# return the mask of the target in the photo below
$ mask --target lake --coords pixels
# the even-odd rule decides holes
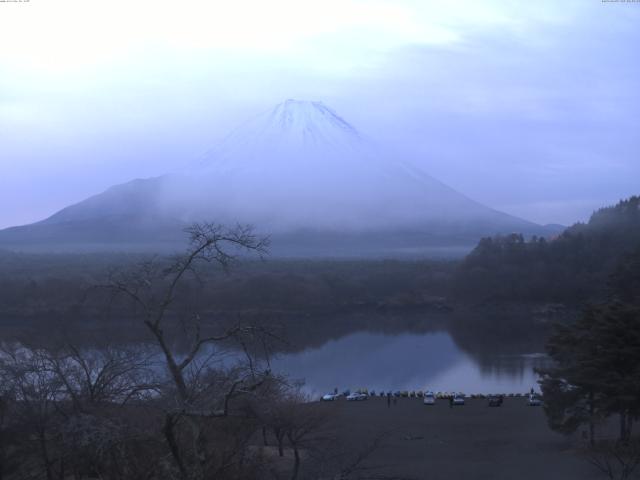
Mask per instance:
[[[274,372],[286,375],[290,380],[304,380],[305,390],[314,397],[332,391],[337,387],[340,391],[362,389],[391,391],[404,390],[460,391],[468,394],[479,393],[526,393],[533,387],[538,392],[537,376],[534,369],[548,365],[549,359],[542,353],[544,341],[520,342],[521,338],[530,339],[536,337],[531,331],[513,336],[502,337],[495,331],[471,330],[468,325],[484,325],[484,322],[467,322],[463,328],[455,328],[455,322],[421,315],[379,316],[360,315],[355,317],[331,317],[290,323],[286,331],[291,334],[287,344],[296,351],[277,354],[271,361],[271,368]],[[229,344],[218,359],[220,366],[231,365],[241,354]],[[158,355],[158,368],[164,368],[162,356]],[[209,348],[201,353],[206,357],[212,353]]]
[[[312,396],[332,391],[335,387],[340,390],[366,388],[370,390],[410,390],[457,391],[468,393],[527,393],[533,386],[538,392],[537,377],[533,368],[544,366],[549,360],[542,354],[510,355],[501,354],[485,355],[480,359],[464,352],[446,331],[425,333],[401,333],[397,334],[362,332],[353,333],[327,342],[319,347],[281,355],[272,362],[273,371],[287,375],[292,380],[300,379],[305,381],[305,388]]]

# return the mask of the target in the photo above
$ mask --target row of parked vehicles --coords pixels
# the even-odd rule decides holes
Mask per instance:
[[[540,396],[534,393],[532,393],[527,395],[527,405],[532,406],[542,406],[542,400]],[[504,399],[504,395],[492,395],[488,397],[489,401],[489,407],[501,407]]]
[[[380,391],[377,395],[375,390],[369,391],[365,389],[361,389],[353,392],[347,390],[341,393],[335,392],[327,394],[321,397],[321,401],[334,401],[343,395],[347,401],[360,401],[367,400],[369,396],[394,397],[423,398],[423,405],[435,405],[437,399],[441,399],[448,400],[453,406],[460,406],[465,404],[466,395],[460,392],[446,392],[398,391],[394,392],[388,391]],[[501,407],[505,397],[527,397],[527,404],[530,406],[539,406],[543,403],[539,395],[532,393],[527,395],[520,394],[502,395],[498,395],[494,394],[490,395],[470,395],[469,397],[474,399],[479,398],[486,398],[490,407]]]

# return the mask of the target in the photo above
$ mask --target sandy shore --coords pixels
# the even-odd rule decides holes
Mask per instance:
[[[451,408],[446,400],[439,400],[435,406],[425,406],[420,398],[400,398],[388,408],[386,398],[375,397],[361,402],[348,402],[344,399],[317,404],[332,417],[341,437],[348,439],[354,446],[365,445],[377,436],[386,432],[382,447],[376,451],[371,463],[386,466],[375,472],[405,478],[428,479],[497,479],[540,480],[594,479],[603,477],[576,452],[577,442],[549,430],[542,407],[527,407],[525,398],[506,398],[502,407],[489,408],[485,399],[467,400],[465,405]]]

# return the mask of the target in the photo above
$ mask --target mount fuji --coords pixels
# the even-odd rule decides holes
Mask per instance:
[[[101,193],[63,209],[42,221],[0,231],[0,247],[42,250],[84,250],[159,249],[174,248],[185,239],[181,229],[195,221],[212,221],[225,224],[251,223],[258,232],[271,235],[274,254],[298,256],[342,256],[417,254],[441,247],[470,247],[482,236],[515,232],[543,235],[550,233],[543,227],[492,209],[470,199],[377,146],[322,102],[287,100],[236,129],[199,161],[182,171],[114,186]]]

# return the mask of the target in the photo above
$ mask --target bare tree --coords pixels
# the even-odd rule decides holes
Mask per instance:
[[[25,443],[19,446],[23,453],[38,452],[25,457],[37,460],[39,467],[30,465],[31,468],[42,469],[44,478],[48,480],[59,478],[63,475],[64,467],[62,453],[53,439],[58,440],[59,430],[57,424],[56,403],[59,398],[62,385],[58,377],[51,375],[46,353],[41,350],[30,350],[18,345],[3,345],[0,357],[0,374],[5,395],[12,396],[15,406],[14,419],[23,431]]]
[[[627,442],[617,441],[602,441],[588,448],[585,453],[587,461],[611,480],[625,480],[631,478],[640,464],[640,440],[634,439]]]
[[[170,331],[176,332],[175,318],[185,312],[176,312],[175,308],[182,284],[189,280],[201,281],[201,268],[208,265],[218,266],[227,271],[237,261],[240,254],[248,252],[264,256],[268,243],[267,239],[257,237],[250,227],[240,226],[230,229],[214,224],[195,224],[187,230],[190,242],[186,252],[167,261],[155,259],[141,263],[135,269],[111,275],[106,287],[115,295],[121,295],[130,300],[136,314],[150,333],[155,343],[159,348],[170,379],[164,392],[168,403],[162,430],[174,460],[183,478],[203,478],[210,467],[209,458],[215,455],[206,448],[213,443],[206,437],[208,421],[229,416],[231,400],[247,395],[254,395],[270,375],[268,368],[260,370],[249,345],[262,342],[270,335],[264,328],[238,323],[221,327],[209,322],[206,334],[199,312],[192,312],[188,320],[182,323],[180,332],[186,349],[175,349]],[[230,342],[236,342],[245,357],[245,362],[235,362],[232,368],[214,367],[217,348]]]
[[[155,391],[152,373],[148,368],[147,355],[139,350],[107,348],[99,349],[80,349],[68,344],[61,349],[30,348],[23,345],[3,345],[0,355],[0,374],[5,402],[10,407],[14,433],[20,432],[10,440],[14,456],[21,458],[19,471],[22,475],[63,479],[71,475],[78,478],[91,474],[106,478],[122,478],[121,472],[132,470],[128,467],[132,444],[144,445],[145,451],[154,446],[150,428],[139,428],[141,408],[132,404],[149,398],[149,392]],[[130,415],[135,410],[137,415]]]
[[[318,409],[316,405],[309,404],[295,398],[291,400],[290,409],[290,415],[289,424],[286,430],[286,435],[294,455],[294,463],[291,476],[291,480],[295,480],[299,477],[301,462],[301,450],[310,449],[315,448],[322,439],[322,431],[327,419],[324,411]]]
[[[147,352],[140,346],[132,347],[107,345],[100,348],[89,348],[81,349],[74,345],[68,344],[47,354],[51,373],[57,375],[63,385],[63,389],[77,411],[82,412],[88,408],[108,402],[124,405],[131,401],[153,395],[158,389],[158,383],[153,371],[153,352]]]

